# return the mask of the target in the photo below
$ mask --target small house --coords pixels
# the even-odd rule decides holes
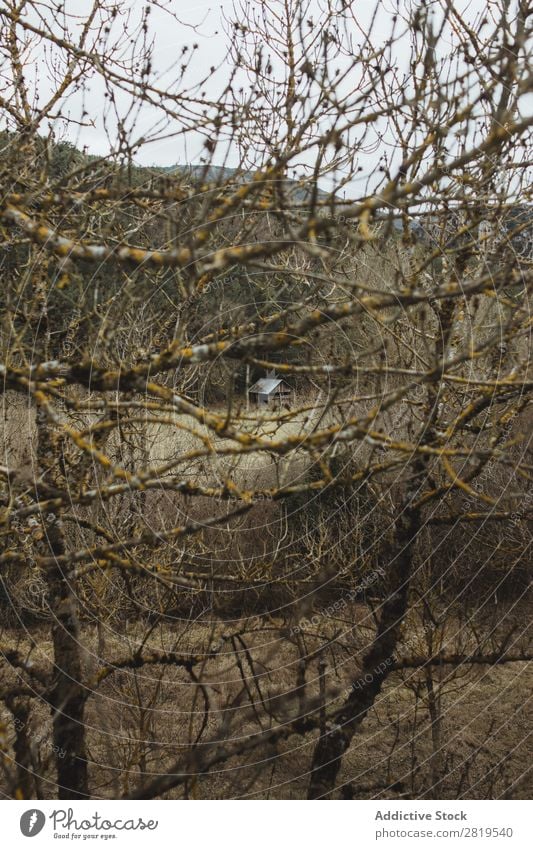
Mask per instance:
[[[275,372],[269,372],[266,377],[259,380],[248,389],[250,399],[259,405],[270,406],[279,406],[283,403],[289,403],[292,396],[292,390],[282,378],[276,377]]]

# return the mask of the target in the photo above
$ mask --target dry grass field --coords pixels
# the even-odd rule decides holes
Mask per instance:
[[[212,619],[206,614],[191,621],[164,622],[149,633],[134,621],[81,628],[85,677],[94,684],[87,711],[88,749],[93,797],[106,798],[134,794],[141,781],[175,767],[195,740],[200,748],[218,742],[227,745],[281,725],[298,712],[298,690],[293,687],[300,656],[295,638],[280,617],[252,617],[245,621]],[[416,668],[393,671],[343,763],[338,785],[343,798],[526,798],[531,791],[531,748],[528,744],[533,717],[531,665],[525,662],[491,666],[466,663],[458,669],[445,665],[432,672],[438,704],[438,728],[431,722],[426,675]],[[191,798],[305,798],[315,733],[304,738],[291,734],[273,744],[260,745],[243,758],[235,758],[186,784],[185,793]],[[318,627],[304,628],[303,638],[308,658],[305,687],[306,698],[319,698],[321,675],[327,680],[326,705],[331,709],[357,681],[357,656],[364,650],[374,630],[372,610],[365,604],[349,603],[336,616],[320,615]],[[185,672],[160,665],[116,671],[101,681],[102,673],[145,641],[145,647],[194,655],[220,643],[237,628],[245,639],[240,652],[222,648],[219,657],[206,663],[200,675],[204,700]],[[51,717],[43,704],[36,710],[28,733],[42,797],[53,797],[56,788],[52,766]],[[1,643],[18,646],[27,659],[46,667],[52,664],[52,646],[43,629],[33,626],[23,632],[3,629]],[[413,656],[413,630],[408,644],[400,645],[397,661]],[[446,627],[460,635],[465,650],[465,625],[450,619]],[[522,621],[532,613],[526,606],[506,612]],[[169,798],[182,798],[183,787],[169,793]],[[247,662],[248,653],[254,657],[254,674]],[[3,746],[14,743],[9,732]],[[3,671],[5,685],[13,675]]]

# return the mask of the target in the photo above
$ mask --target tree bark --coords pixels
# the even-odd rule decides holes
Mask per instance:
[[[408,605],[409,583],[412,571],[413,550],[419,525],[419,510],[406,507],[396,526],[397,554],[392,563],[390,577],[391,586],[389,596],[383,605],[375,638],[370,649],[364,657],[360,678],[353,683],[351,691],[333,722],[329,722],[325,734],[321,734],[313,754],[312,769],[308,793],[308,799],[325,799],[334,791],[343,756],[349,747],[354,735],[374,703],[395,661],[394,653],[397,645],[401,627]]]
[[[27,700],[14,698],[5,702],[13,716],[15,732],[15,740],[13,746],[17,771],[16,776],[16,785],[14,791],[14,797],[18,799],[33,799],[33,791],[32,787],[33,781],[31,757],[31,749],[28,731],[30,712]]]

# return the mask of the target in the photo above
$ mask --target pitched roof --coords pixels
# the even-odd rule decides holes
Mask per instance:
[[[283,381],[281,378],[263,378],[258,380],[254,385],[250,387],[249,392],[259,393],[264,394],[270,394],[278,388]]]

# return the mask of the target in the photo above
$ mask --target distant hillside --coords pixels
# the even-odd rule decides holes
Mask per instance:
[[[177,164],[169,166],[161,166],[155,165],[151,168],[158,173],[165,173],[184,178],[189,180],[193,183],[199,181],[218,184],[222,184],[237,178],[243,182],[252,180],[256,172],[245,172],[240,169],[209,164],[203,165],[186,164],[184,165]],[[291,195],[292,199],[302,202],[311,198],[312,186],[298,180],[286,179],[284,182],[286,191]],[[327,192],[319,188],[318,197],[323,199],[329,196]]]

